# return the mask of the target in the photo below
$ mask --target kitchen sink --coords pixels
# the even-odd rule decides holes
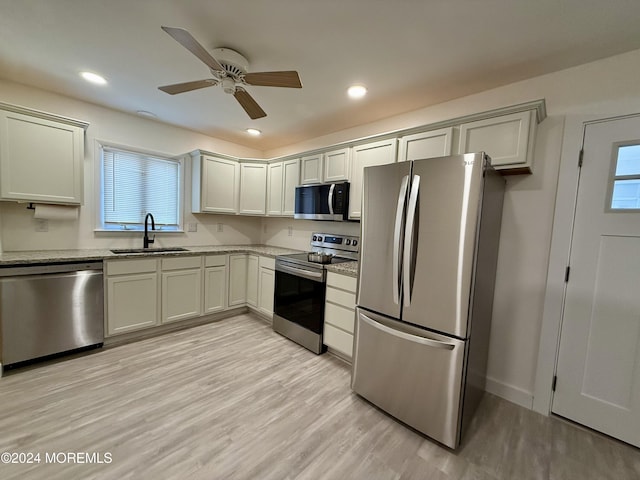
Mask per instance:
[[[163,253],[178,252],[189,251],[185,248],[179,247],[160,247],[158,248],[140,248],[118,249],[112,249],[111,252],[115,254],[126,254],[149,253]]]

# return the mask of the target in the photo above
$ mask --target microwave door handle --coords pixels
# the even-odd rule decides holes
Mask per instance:
[[[409,176],[405,175],[402,180],[397,202],[396,214],[394,230],[393,247],[393,257],[392,272],[394,281],[393,298],[395,304],[398,305],[400,302],[400,297],[402,285],[402,279],[400,270],[401,254],[402,230],[402,225],[405,211],[407,191],[408,189]]]
[[[335,186],[335,184],[331,184],[330,189],[329,187],[328,200],[329,212],[332,216],[334,214],[333,203],[333,198]]]
[[[415,217],[420,184],[420,175],[414,175],[410,191],[409,204],[408,208],[404,244],[404,250],[403,254],[404,260],[403,264],[404,288],[404,306],[408,308],[411,304],[412,286],[411,270],[413,250],[413,242],[415,222]]]

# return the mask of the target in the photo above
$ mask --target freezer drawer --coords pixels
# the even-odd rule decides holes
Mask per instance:
[[[460,423],[461,390],[464,366],[465,342],[430,332],[356,308],[357,327],[353,361],[352,390],[403,422],[430,437],[452,448],[458,445],[460,437]]]

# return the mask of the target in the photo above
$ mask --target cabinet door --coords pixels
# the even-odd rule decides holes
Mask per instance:
[[[0,198],[8,200],[17,200],[61,204],[81,204],[83,190],[84,130],[79,127],[8,111],[0,111]]]
[[[453,139],[453,127],[446,128],[424,132],[406,136],[400,138],[399,147],[398,161],[407,161],[451,155]]]
[[[396,153],[397,139],[392,139],[360,145],[353,147],[352,152],[352,168],[349,201],[349,219],[360,219],[361,214],[363,171],[364,167],[394,163],[396,159]]]
[[[266,194],[267,164],[247,163],[242,163],[241,169],[240,206],[239,212],[242,214],[255,215],[264,215],[266,211]]]
[[[283,190],[282,199],[283,197],[282,215],[287,216],[293,216],[295,211],[295,187],[299,185],[300,179],[300,161],[297,159],[283,162],[283,183],[282,181]]]
[[[332,151],[324,153],[324,174],[323,181],[325,182],[348,181],[350,170],[350,149],[348,148]]]
[[[205,290],[204,301],[204,314],[208,314],[218,312],[225,309],[226,275],[227,271],[225,266],[218,266],[214,267],[205,268],[205,279],[204,286]]]
[[[247,303],[247,254],[235,254],[229,256],[229,281],[228,286],[229,290],[228,307],[243,305]]]
[[[492,165],[499,170],[518,169],[514,173],[523,173],[531,171],[536,122],[536,111],[532,110],[473,122],[461,125],[460,130],[460,144],[459,149],[460,153],[486,152],[491,158]]]
[[[268,164],[267,193],[267,215],[273,215],[278,216],[282,214],[283,198],[284,189],[283,188],[283,174],[284,166],[282,162]]]
[[[107,277],[107,335],[113,335],[150,327],[158,324],[158,278],[157,273],[138,274]]]
[[[275,278],[275,274],[274,270],[262,267],[260,269],[259,289],[260,295],[258,308],[262,313],[271,317],[273,315],[274,301]]]
[[[322,162],[323,158],[322,154],[317,154],[313,155],[305,156],[301,158],[301,173],[300,184],[310,184],[321,183],[323,170]]]
[[[256,255],[248,255],[247,260],[246,303],[254,307],[258,307],[259,295],[259,257]]]
[[[162,273],[162,324],[194,317],[201,315],[201,294],[202,284],[201,269],[191,269],[187,270],[175,270]]]
[[[202,156],[201,175],[201,207],[199,211],[206,212],[229,213],[234,214],[238,212],[239,188],[240,184],[240,168],[237,161],[209,156]]]

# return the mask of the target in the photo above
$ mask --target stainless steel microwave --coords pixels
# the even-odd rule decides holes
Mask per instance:
[[[341,183],[307,185],[297,186],[295,192],[295,203],[294,218],[299,219],[342,221],[347,220],[348,216],[349,182],[343,182]]]

